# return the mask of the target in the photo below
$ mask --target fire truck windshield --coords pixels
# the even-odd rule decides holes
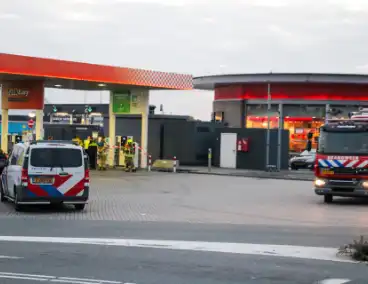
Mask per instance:
[[[318,148],[318,152],[324,154],[329,154],[336,155],[340,154],[355,155],[368,155],[368,132],[344,131],[335,132],[331,131],[321,131],[319,141]]]

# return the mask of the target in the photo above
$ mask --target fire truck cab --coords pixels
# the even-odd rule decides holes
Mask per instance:
[[[325,125],[320,128],[320,134],[315,164],[315,172],[314,189],[316,194],[324,197],[324,203],[331,203],[334,196],[343,197],[368,197],[368,109],[363,109],[360,111],[352,114],[348,120],[343,120],[339,119],[329,120]]]

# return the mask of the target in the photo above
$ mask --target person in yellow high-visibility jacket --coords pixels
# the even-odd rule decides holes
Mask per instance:
[[[78,145],[83,147],[83,142],[79,136],[75,136],[74,140],[73,138],[72,141]]]
[[[84,140],[84,144],[83,142],[84,146],[84,149],[87,151],[89,147],[89,145],[91,141],[91,137],[89,135],[88,138]]]
[[[107,145],[104,137],[102,137],[101,141],[97,143],[97,147],[98,163],[98,170],[105,170],[107,169],[106,165],[107,159]]]
[[[124,151],[125,161],[125,171],[128,172],[135,172],[136,170],[136,168],[134,164],[135,148],[135,146],[133,142],[133,139],[128,139],[126,144],[123,150]]]

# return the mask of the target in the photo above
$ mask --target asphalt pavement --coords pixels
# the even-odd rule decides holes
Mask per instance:
[[[70,283],[108,283],[112,281],[120,283],[139,283],[143,284],[164,283],[191,283],[195,284],[232,283],[313,283],[330,278],[337,279],[343,278],[358,281],[365,281],[368,276],[368,267],[364,264],[325,261],[269,256],[182,250],[174,250],[162,248],[145,248],[123,247],[95,244],[36,243],[0,241],[0,255],[11,258],[0,259],[0,276],[25,277],[21,274],[28,274],[27,278],[49,277],[50,282],[64,283],[64,279],[75,278],[82,279]],[[21,220],[2,219],[0,223],[2,235],[19,236],[86,237],[98,237],[106,240],[107,236],[116,238],[161,239],[186,239],[194,241],[200,240],[228,242],[246,242],[282,244],[293,244],[326,245],[331,246],[335,244],[327,240],[338,238],[345,241],[349,235],[345,232],[338,234],[336,230],[320,232],[292,232],[291,228],[268,228],[266,233],[262,228],[252,227],[238,227],[215,225],[202,228],[198,225],[188,224],[180,228],[179,224],[168,224],[162,223],[156,224],[95,221],[75,221]],[[319,234],[320,242],[316,239],[308,243],[308,235]],[[18,279],[8,278],[6,283],[20,283]],[[23,280],[27,283],[38,283],[39,280]],[[85,280],[92,279],[105,280],[100,282]],[[263,240],[259,240],[256,236],[263,236]],[[304,235],[305,240],[297,240]]]
[[[367,202],[363,200],[342,199],[333,204],[326,205],[312,192],[310,182],[257,179],[183,174],[139,173],[135,175],[116,172],[93,173],[91,180],[92,186],[91,201],[84,212],[76,212],[66,207],[36,207],[20,213],[15,211],[11,204],[0,204],[0,283],[41,283],[101,284],[204,283],[260,283],[328,283],[332,284],[351,283],[368,283],[368,268],[366,264],[355,263],[345,257],[336,254],[339,247],[362,235],[368,235],[368,226],[366,214]]]

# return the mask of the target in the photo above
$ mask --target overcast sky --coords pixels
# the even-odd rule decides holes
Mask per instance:
[[[198,76],[223,73],[278,72],[323,72],[346,73],[368,73],[368,0],[10,0],[0,0],[0,52],[28,55],[119,66],[188,73]],[[188,114],[201,119],[209,119],[212,106],[213,93],[196,91],[190,92],[160,92],[152,92],[151,103],[158,105],[162,103],[167,113]],[[81,92],[47,90],[47,101],[54,103],[78,102],[83,103],[86,96]],[[100,94],[89,94],[87,102],[100,102]],[[103,102],[108,98],[103,93]]]

